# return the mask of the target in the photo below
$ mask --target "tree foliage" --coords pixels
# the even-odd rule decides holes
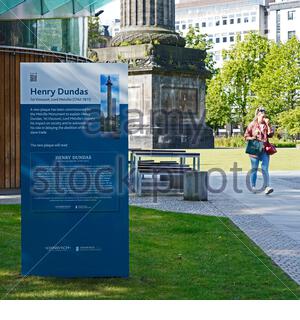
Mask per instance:
[[[231,50],[225,51],[223,53],[224,65],[220,72],[220,75],[224,84],[223,90],[226,95],[228,104],[231,105],[233,116],[236,120],[244,129],[248,108],[252,99],[252,94],[251,87],[254,81],[259,78],[265,66],[265,60],[270,48],[270,43],[268,39],[256,33],[252,32],[246,36],[244,41],[241,41],[239,36],[236,43]]]
[[[262,105],[267,109],[268,113],[275,123],[278,121],[287,125],[287,115],[296,116],[298,111],[289,113],[288,111],[300,106],[300,42],[294,37],[287,42],[278,44],[274,43],[271,46],[270,52],[266,58],[266,65],[260,78],[256,79],[253,84],[252,87],[255,97],[253,101],[254,106]],[[282,117],[282,122],[278,120]]]
[[[214,61],[212,52],[208,51],[213,48],[213,42],[212,40],[208,40],[207,35],[208,34],[203,34],[201,33],[199,28],[190,28],[185,38],[186,42],[186,47],[189,48],[197,49],[202,50],[206,52],[205,64],[207,69],[213,74],[215,74],[216,70],[215,69],[215,61]]]
[[[90,48],[94,48],[98,47],[99,44],[105,42],[105,40],[102,35],[101,32],[101,28],[100,21],[99,17],[89,17],[88,20],[88,47]]]
[[[295,137],[300,134],[300,106],[297,106],[297,107],[288,111],[286,111],[282,112],[278,118],[278,122],[281,130],[287,131],[288,134]]]
[[[240,123],[244,128],[246,123],[252,120],[254,115],[254,110],[259,106],[265,107],[272,122],[285,132],[293,136],[300,135],[300,43],[295,36],[285,43],[275,43],[255,33],[249,33],[242,42],[239,38],[234,46],[229,50],[223,52],[224,63],[222,69],[208,82],[207,99],[207,120],[213,128],[220,127],[229,122]]]
[[[231,107],[229,104],[226,94],[223,90],[224,85],[221,77],[218,73],[213,79],[208,82],[207,94],[206,105],[206,120],[207,124],[215,130],[226,125],[226,124],[231,122]]]

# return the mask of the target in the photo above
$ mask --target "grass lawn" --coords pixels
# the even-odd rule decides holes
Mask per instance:
[[[201,153],[201,158],[202,170],[208,170],[212,168],[221,168],[225,171],[229,171],[233,167],[233,163],[236,162],[238,163],[238,167],[245,171],[250,170],[250,163],[249,156],[245,153],[245,149],[214,149],[210,150],[196,150]],[[273,171],[300,170],[300,149],[292,148],[278,148],[278,153],[272,156],[271,157],[270,166],[270,170]]]
[[[213,168],[220,168],[225,171],[229,171],[233,166],[234,162],[237,162],[239,168],[242,168],[243,171],[247,171],[250,170],[250,163],[249,156],[245,152],[245,148],[231,148],[225,149],[217,148],[215,149],[199,149],[185,150],[188,152],[196,152],[201,154],[200,164],[202,170],[206,171]],[[278,153],[277,153],[271,157],[270,166],[270,171],[281,171],[300,170],[300,149],[292,148],[278,148]],[[165,158],[159,158],[159,160],[175,160],[167,157]],[[188,164],[192,165],[192,160],[188,159]],[[145,156],[143,159],[147,159]]]
[[[162,212],[132,207],[130,211],[130,270],[130,279],[66,279],[31,277],[22,280],[19,274],[20,268],[20,207],[16,205],[4,206],[3,204],[0,208],[0,292],[1,298],[20,299],[294,299],[300,295],[300,288],[291,280],[258,248],[226,218],[219,219],[215,217],[197,216]],[[242,243],[243,241],[259,258],[258,260]],[[5,296],[6,292],[15,286],[9,295]],[[232,232],[239,237],[234,236]]]

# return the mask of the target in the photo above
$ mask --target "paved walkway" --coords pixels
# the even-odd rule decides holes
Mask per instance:
[[[300,171],[298,172],[275,172],[271,173],[271,182],[275,190],[274,194],[267,196],[263,194],[251,194],[245,185],[246,175],[240,173],[237,182],[237,186],[242,192],[240,193],[234,192],[232,174],[227,175],[227,185],[224,191],[220,193],[209,193],[209,202],[191,202],[183,201],[182,196],[178,197],[158,197],[156,202],[153,201],[153,197],[130,197],[130,204],[144,207],[153,208],[161,210],[202,215],[223,216],[227,216],[242,230],[278,265],[292,278],[300,285]],[[20,196],[8,194],[4,195],[0,195],[0,204],[20,203]],[[221,185],[221,178],[217,174],[210,177],[210,185],[218,189]]]
[[[132,205],[158,209],[162,210],[203,215],[227,216],[242,230],[278,265],[292,278],[300,285],[300,172],[273,172],[271,175],[271,181],[275,191],[272,195],[266,197],[263,193],[259,194],[252,194],[248,189],[246,185],[246,175],[240,173],[237,182],[238,189],[242,191],[241,193],[234,192],[232,174],[227,175],[227,185],[224,191],[218,194],[210,193],[208,202],[191,202],[183,201],[182,197],[158,197],[157,202],[153,202],[153,197],[131,197],[130,201]],[[220,176],[215,175],[210,177],[210,185],[216,189],[220,187],[222,182]]]
[[[0,204],[20,204],[21,200],[20,195],[20,191],[19,189],[11,190],[0,189]]]

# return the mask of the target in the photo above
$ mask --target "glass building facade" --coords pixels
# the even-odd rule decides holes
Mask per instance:
[[[0,45],[6,45],[10,46],[32,48],[55,51],[75,54],[78,55],[85,56],[87,51],[87,40],[88,34],[87,17],[77,17],[75,18],[53,19],[36,19],[24,20],[0,21]]]
[[[38,1],[34,0],[9,0],[5,2],[0,2],[0,45],[31,48],[53,51],[76,54],[82,56],[86,56],[88,43],[88,16],[94,15],[96,9],[112,0],[42,0]]]

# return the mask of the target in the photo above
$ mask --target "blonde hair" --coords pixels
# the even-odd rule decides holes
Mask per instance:
[[[253,121],[257,121],[258,115],[258,113],[262,111],[265,112],[265,109],[261,106],[259,107],[255,110],[255,113]]]

